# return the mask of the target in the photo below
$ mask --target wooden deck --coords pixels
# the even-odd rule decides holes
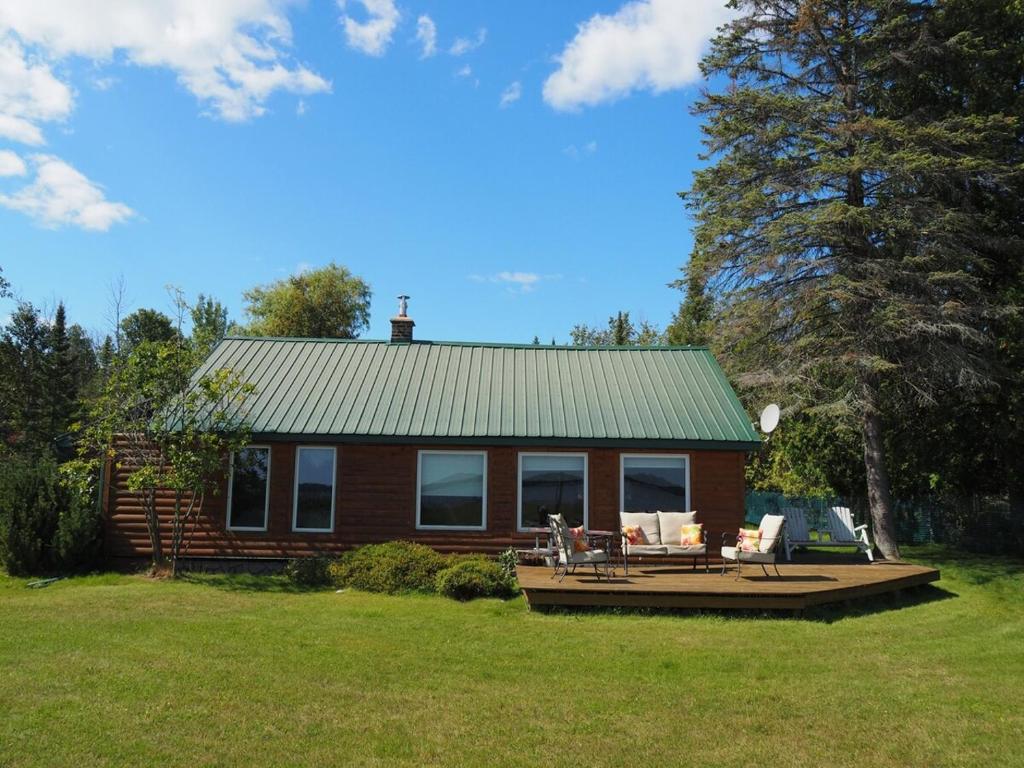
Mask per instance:
[[[516,572],[529,606],[611,606],[626,607],[787,610],[801,611],[808,607],[857,599],[901,590],[937,581],[941,575],[936,569],[905,563],[883,562],[871,564],[779,563],[780,576],[765,577],[760,567],[744,565],[742,580],[737,581],[733,566],[722,576],[719,567],[712,566],[710,573],[692,571],[689,566],[630,566],[629,576],[624,575],[620,564],[609,583],[581,569],[561,582],[551,577],[552,568],[539,566],[519,566]]]

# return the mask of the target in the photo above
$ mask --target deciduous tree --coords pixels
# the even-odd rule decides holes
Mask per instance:
[[[371,291],[367,283],[342,266],[332,263],[320,269],[304,272],[266,286],[259,286],[245,292],[246,312],[252,321],[236,330],[249,335],[319,338],[355,338],[368,326]]]

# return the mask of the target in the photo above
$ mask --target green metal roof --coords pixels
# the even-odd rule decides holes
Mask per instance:
[[[245,405],[255,434],[272,437],[386,441],[511,442],[606,444],[670,441],[672,445],[747,449],[760,443],[748,417],[710,351],[699,347],[572,347],[416,341],[411,343],[353,340],[229,337],[217,346],[199,372],[230,367],[257,388]]]

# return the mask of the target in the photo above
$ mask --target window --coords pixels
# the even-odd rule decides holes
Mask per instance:
[[[622,454],[621,461],[620,505],[622,511],[689,511],[689,461],[686,455],[636,455]]]
[[[269,493],[270,449],[264,446],[248,446],[232,456],[227,505],[228,509],[227,528],[231,530],[248,531],[266,531]]]
[[[482,452],[420,451],[418,462],[417,528],[452,528],[482,530],[486,529],[486,454]]]
[[[587,526],[587,458],[585,454],[563,453],[519,453],[519,529],[548,527],[547,514],[562,514],[565,520],[571,527]]]
[[[334,447],[298,447],[296,455],[296,472],[294,497],[293,530],[309,532],[329,532],[333,530],[334,519],[335,451]]]

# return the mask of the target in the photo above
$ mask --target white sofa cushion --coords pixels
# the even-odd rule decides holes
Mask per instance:
[[[627,550],[627,555],[666,555],[668,547],[661,545],[633,545],[629,544]]]
[[[761,563],[770,564],[775,562],[775,553],[747,552],[742,551],[734,546],[723,546],[721,549],[721,556],[723,560],[732,561],[740,560],[744,562]]]
[[[635,512],[620,512],[620,527],[623,528],[627,526],[639,526],[643,531],[645,538],[645,543],[649,545],[658,545],[662,543],[662,539],[659,532],[659,513]],[[632,551],[633,546],[629,547]]]
[[[678,546],[667,545],[665,548],[668,555],[676,555],[687,556],[707,553],[706,544],[700,544],[702,545]]]
[[[688,512],[667,512],[657,511],[660,531],[660,542],[666,545],[677,546],[681,543],[681,526],[695,524],[697,515],[696,511]]]

